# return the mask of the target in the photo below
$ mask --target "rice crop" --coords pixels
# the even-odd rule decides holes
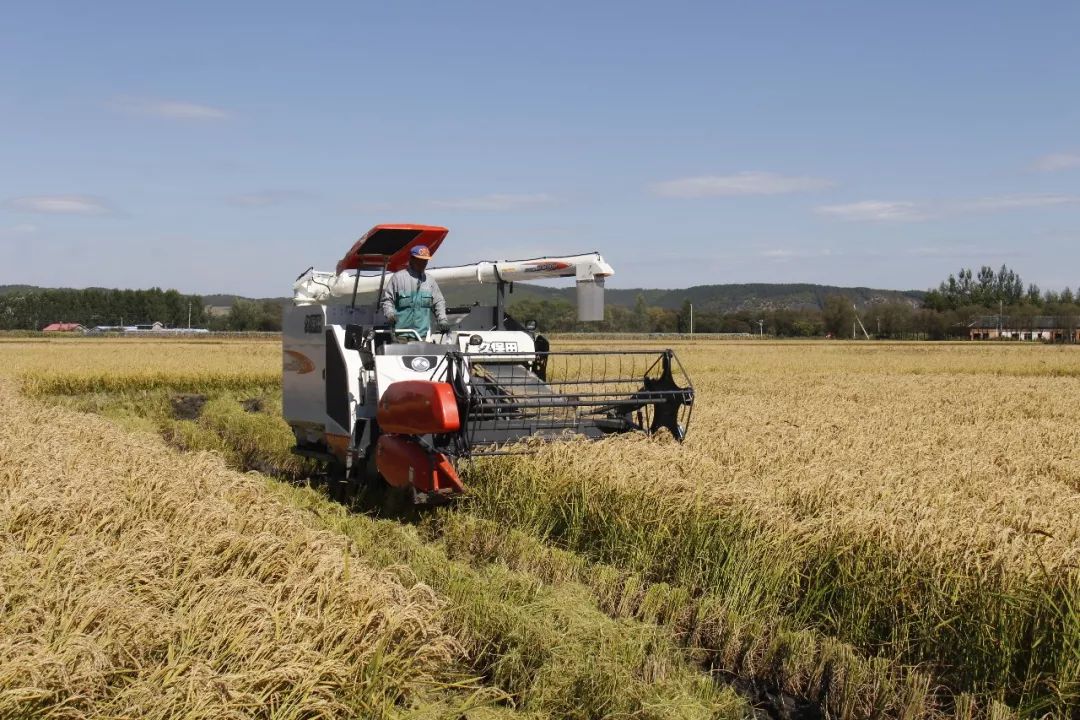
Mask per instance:
[[[455,508],[429,517],[422,531],[337,510],[315,493],[270,484],[312,526],[349,539],[368,566],[406,587],[430,586],[442,608],[440,629],[463,653],[457,665],[504,701],[475,711],[587,717],[733,717],[747,710],[727,689],[737,687],[749,702],[775,706],[777,692],[829,717],[1072,717],[1080,699],[1080,456],[1075,453],[1080,406],[1080,348],[1011,344],[789,343],[693,340],[674,347],[695,383],[697,398],[688,440],[621,438],[543,446],[532,456],[478,460],[463,469],[469,495]],[[132,356],[129,343],[75,343],[2,344],[28,395],[66,410],[99,412],[127,427],[160,432],[177,448],[214,451],[235,467],[273,472],[286,462],[290,432],[279,420],[278,344],[237,342],[200,355],[200,343],[148,343]],[[199,418],[177,419],[169,402],[179,392],[206,396]],[[453,706],[457,696],[420,703],[431,714]],[[610,344],[651,349],[656,341],[619,340]],[[258,397],[261,409],[251,413],[241,401]]]
[[[583,587],[568,583],[549,588],[531,575],[494,567],[479,570],[451,559],[444,550],[397,522],[352,515],[316,492],[224,470],[223,461],[243,466],[245,451],[267,440],[278,442],[290,434],[278,416],[280,399],[260,397],[255,413],[242,408],[232,385],[208,384],[197,422],[173,419],[168,384],[134,384],[120,392],[102,390],[91,370],[27,376],[22,389],[38,400],[51,398],[51,409],[3,396],[43,423],[63,418],[48,441],[71,439],[69,465],[93,452],[101,469],[66,492],[77,493],[92,530],[113,540],[113,521],[124,526],[110,563],[96,565],[81,555],[98,547],[78,536],[63,562],[86,568],[86,573],[47,572],[55,587],[43,581],[24,590],[25,601],[51,603],[28,615],[8,654],[0,653],[1,687],[11,687],[0,716],[194,716],[483,718],[741,718],[749,715],[745,701],[697,667],[664,627],[610,617],[599,609]],[[26,637],[42,633],[42,620],[65,626],[80,622],[52,595],[95,593],[102,584],[115,595],[105,625],[131,626],[145,613],[146,623],[165,638],[75,637],[107,662],[90,693],[85,676],[54,667],[52,656],[29,649]],[[412,602],[413,635],[379,637],[365,605],[344,606],[357,615],[336,632],[306,619],[308,603],[324,603],[355,585],[371,585],[374,598],[381,581]],[[300,661],[286,662],[301,648],[303,661],[331,663],[347,646],[367,664],[351,657],[354,674],[289,685],[287,704],[267,690],[259,694],[246,688],[272,672],[264,662],[283,666],[291,679],[305,669]],[[286,573],[275,569],[292,550],[302,554],[311,543],[282,536],[279,526],[286,521],[339,544],[314,548],[313,557],[338,571],[324,578],[310,562]],[[157,439],[81,413],[97,411],[134,429],[157,429],[174,445],[184,445],[174,433],[186,427],[199,448],[218,438],[218,452],[197,454],[166,450]],[[39,463],[11,457],[28,494],[54,481],[42,464],[56,458],[47,442]],[[201,599],[197,611],[180,602],[178,619],[169,614],[178,594],[170,584],[225,586]],[[196,582],[173,555],[207,556]],[[43,538],[65,537],[63,515],[39,530]],[[139,604],[119,591],[133,585],[153,598]],[[237,565],[248,585],[262,583],[257,589],[238,587],[228,575]],[[201,531],[215,520],[238,525],[225,539],[216,527]],[[389,600],[373,605],[390,616],[405,615]],[[42,388],[84,391],[73,396],[43,394]],[[47,365],[40,357],[23,356],[22,366]],[[16,574],[31,560],[0,565]],[[128,521],[127,502],[136,504],[140,519]],[[20,493],[9,504],[20,509],[30,501]],[[348,631],[355,624],[371,631],[361,638]],[[147,453],[165,454],[159,461],[143,462]],[[103,437],[105,441],[89,447],[86,438]],[[169,644],[170,622],[179,638]],[[190,505],[175,507],[174,494]],[[0,648],[9,628],[0,627]],[[59,376],[67,382],[42,385]]]
[[[405,589],[394,577],[367,564],[341,535],[313,530],[297,513],[268,495],[261,479],[229,471],[212,455],[180,455],[152,437],[128,434],[103,419],[46,408],[17,399],[9,382],[0,380],[0,616],[0,717],[192,717],[391,717],[435,687],[459,682],[454,663],[461,650],[438,624],[440,601],[422,584]]]
[[[725,683],[719,684],[695,667],[693,659],[679,649],[670,631],[653,623],[611,618],[600,609],[584,586],[567,578],[557,583],[546,583],[529,568],[513,569],[497,563],[477,567],[455,560],[441,542],[428,542],[411,526],[352,513],[309,490],[298,490],[282,485],[277,490],[294,505],[312,510],[319,526],[334,529],[370,550],[371,563],[399,572],[403,583],[423,581],[447,600],[442,616],[448,632],[463,646],[475,672],[511,696],[520,710],[554,718],[636,718],[643,720],[746,717],[749,711],[744,701]]]
[[[785,617],[843,641],[869,656],[921,667],[950,690],[1016,706],[1027,713],[1066,712],[1080,701],[1080,621],[1076,612],[1080,590],[1080,458],[1074,452],[1080,408],[1076,348],[826,344],[724,344],[682,347],[680,355],[696,381],[698,397],[691,437],[685,446],[620,438],[589,447],[554,445],[521,460],[496,459],[477,465],[469,475],[474,492],[472,511],[519,528],[597,561],[632,569],[654,582],[674,582],[696,594],[719,593],[730,609],[753,618]]]

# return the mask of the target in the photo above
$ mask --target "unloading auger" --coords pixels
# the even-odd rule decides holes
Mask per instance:
[[[381,292],[389,274],[406,266],[412,246],[426,245],[433,254],[446,237],[447,228],[418,225],[378,225],[357,241],[332,272],[305,271],[295,282],[293,304],[285,310],[283,330],[283,412],[296,438],[295,453],[322,461],[342,496],[381,482],[408,491],[416,504],[443,502],[464,490],[455,466],[461,458],[521,451],[517,441],[533,438],[555,440],[576,436],[599,438],[612,433],[641,432],[649,435],[665,429],[680,442],[685,437],[695,397],[690,381],[673,351],[553,351],[532,322],[523,325],[506,313],[506,296],[515,282],[567,277],[576,278],[579,321],[603,320],[603,284],[614,272],[598,253],[427,269],[440,286],[492,284],[496,305],[446,308],[451,330],[401,341],[374,302],[356,303],[359,295]]]

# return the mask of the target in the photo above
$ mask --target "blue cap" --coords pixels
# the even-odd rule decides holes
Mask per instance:
[[[429,260],[432,256],[428,247],[423,245],[418,245],[411,248],[410,255],[415,258]]]

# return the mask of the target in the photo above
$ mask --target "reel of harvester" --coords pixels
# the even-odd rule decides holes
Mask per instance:
[[[680,442],[687,434],[695,393],[686,373],[671,349],[659,353],[647,351],[608,352],[582,351],[503,354],[492,360],[457,352],[446,354],[446,381],[454,389],[462,424],[454,441],[457,454],[473,456],[504,452],[507,444],[530,438],[552,440],[574,435],[596,438],[615,433],[640,432],[650,435],[665,429]]]

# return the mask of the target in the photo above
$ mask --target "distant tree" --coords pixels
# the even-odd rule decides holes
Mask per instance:
[[[948,336],[951,319],[947,313],[936,312],[924,309],[914,312],[912,320],[912,328],[917,335],[930,340],[945,340]]]
[[[562,332],[574,330],[578,326],[575,306],[568,301],[561,299],[546,299],[544,300],[520,300],[513,303],[510,308],[510,314],[521,322],[535,321],[540,332]]]
[[[652,332],[669,333],[677,332],[678,328],[678,313],[673,310],[652,307],[648,309],[649,319],[649,329]]]
[[[820,336],[824,334],[824,327],[819,313],[804,313],[794,321],[795,336],[806,337]]]
[[[259,317],[259,311],[257,303],[247,300],[239,298],[235,300],[228,313],[227,328],[232,331],[242,332],[256,329]]]
[[[962,268],[956,276],[950,274],[938,287],[927,292],[923,306],[929,309],[940,311],[953,310],[966,306],[977,306],[987,308],[996,307],[1000,304],[1012,305],[1020,302],[1023,294],[1023,284],[1019,275],[1004,264],[996,273],[990,266],[982,266],[976,275],[968,268]]]
[[[944,291],[940,289],[929,289],[926,293],[923,299],[923,307],[934,311],[941,312],[949,309],[949,301]]]
[[[646,332],[650,331],[650,319],[644,295],[639,293],[636,298],[632,317],[630,330],[637,332]]]
[[[868,310],[864,319],[868,331],[882,338],[903,338],[913,332],[912,323],[913,308],[908,304],[890,302],[872,305]]]
[[[677,317],[677,322],[678,332],[687,333],[692,330],[691,322],[692,314],[692,305],[689,299],[684,299]]]
[[[260,303],[258,323],[257,330],[268,332],[279,332],[282,328],[282,321],[283,311],[281,306],[277,301],[271,300],[265,300]]]
[[[63,289],[32,290],[0,296],[0,327],[7,329],[35,329],[52,322],[74,322],[89,326],[160,322],[170,327],[186,327],[188,320],[188,308],[190,303],[192,325],[198,327],[205,322],[202,297],[191,295],[183,295],[176,291],[153,288],[146,290],[113,290],[92,288],[83,290]]]
[[[824,300],[822,311],[822,320],[825,331],[836,337],[844,337],[851,332],[855,318],[854,308],[846,297],[839,295],[829,295]]]
[[[1001,283],[997,278],[992,268],[988,266],[982,266],[972,287],[971,300],[974,304],[988,306],[997,302],[997,292],[1000,292]]]

